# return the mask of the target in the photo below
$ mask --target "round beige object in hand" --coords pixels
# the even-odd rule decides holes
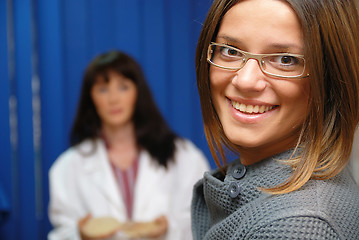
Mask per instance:
[[[109,235],[109,234],[114,233],[121,228],[121,223],[116,220],[115,218],[109,217],[100,217],[98,218],[92,218],[87,221],[83,227],[83,231],[85,235],[91,238],[98,238]]]

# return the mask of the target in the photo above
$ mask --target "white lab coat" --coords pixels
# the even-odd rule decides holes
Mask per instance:
[[[95,150],[91,155],[87,153],[93,149],[93,142],[85,141],[76,147],[72,147],[59,156],[49,171],[50,187],[50,195],[49,216],[54,228],[48,235],[49,239],[73,240],[80,239],[77,227],[78,220],[91,213],[93,217],[108,216],[114,217],[121,222],[127,221],[126,208],[109,162],[103,140],[97,140]],[[191,231],[190,212],[193,184],[202,177],[204,172],[210,169],[208,163],[201,151],[188,140],[176,140],[175,163],[170,163],[167,170],[153,161],[147,151],[141,151],[139,158],[139,164],[134,196],[133,221],[150,221],[161,215],[165,215],[170,223],[165,240],[187,240],[192,239]]]

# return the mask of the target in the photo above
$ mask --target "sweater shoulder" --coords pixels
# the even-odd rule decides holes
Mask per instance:
[[[343,173],[331,179],[327,180],[311,180],[299,190],[287,194],[277,195],[269,195],[253,203],[252,207],[258,220],[253,225],[252,231],[255,236],[262,238],[256,234],[274,231],[273,233],[278,229],[282,229],[283,236],[296,232],[304,234],[303,237],[307,236],[311,239],[355,239],[359,234],[359,194],[358,189],[353,185],[350,176]],[[286,227],[289,231],[283,231]]]

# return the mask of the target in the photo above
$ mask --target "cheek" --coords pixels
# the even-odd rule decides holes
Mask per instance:
[[[230,78],[232,75],[228,70],[224,70],[217,68],[211,66],[209,70],[209,74],[210,84],[212,88],[218,88],[222,87],[230,82]]]
[[[106,105],[99,101],[94,101],[94,104],[95,110],[101,119],[105,118],[107,109],[106,106]]]
[[[135,111],[136,103],[137,98],[135,97],[134,97],[129,105],[131,106],[132,110],[133,113]]]
[[[101,119],[102,119],[106,116],[106,112],[108,108],[108,105],[105,96],[99,95],[100,94],[91,93],[91,97],[93,104],[95,108],[96,113],[98,114]]]
[[[307,81],[301,85],[297,90],[297,100],[301,102],[302,105],[306,108],[308,106],[308,102],[310,93],[309,88],[309,84]]]
[[[225,91],[229,86],[231,83],[231,79],[233,76],[227,72],[224,72],[220,70],[216,69],[210,68],[210,83],[211,95],[215,105],[215,106],[218,111],[217,107],[218,101],[223,100],[225,96]]]
[[[126,98],[125,98],[127,103],[127,107],[128,105],[130,109],[131,107],[131,110],[133,113],[136,106],[137,98],[137,93],[135,90],[134,92],[130,92]]]
[[[106,107],[105,106],[103,99],[94,94],[92,96],[92,100],[94,105],[97,112],[99,113],[100,110]]]
[[[307,78],[302,78],[304,79],[300,79],[276,80],[272,80],[270,83],[272,87],[271,87],[277,94],[277,95],[283,99],[290,99],[295,100],[302,99],[307,99],[309,95],[309,79]]]
[[[298,121],[304,121],[305,118],[308,112],[307,107],[308,109],[309,95],[309,83],[307,79],[300,79],[305,81],[303,82],[292,82],[287,84],[283,84],[280,88],[277,88],[277,92],[281,100],[282,107],[294,117],[298,118]]]

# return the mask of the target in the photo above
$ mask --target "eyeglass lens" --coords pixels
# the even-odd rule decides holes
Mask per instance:
[[[254,54],[248,53],[232,47],[220,44],[217,45],[212,43],[209,48],[208,54],[208,58],[211,63],[220,67],[232,70],[238,70],[244,67],[245,64],[248,59],[256,59],[260,65],[263,72],[273,75],[278,76],[289,77],[300,76],[303,74],[305,66],[305,59],[296,55],[284,54],[272,54],[268,55]]]

